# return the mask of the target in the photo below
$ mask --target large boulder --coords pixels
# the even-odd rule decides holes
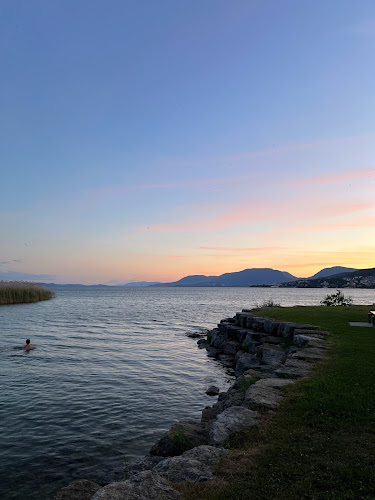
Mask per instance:
[[[277,367],[286,359],[286,354],[284,350],[281,346],[272,344],[263,344],[258,347],[257,352],[262,361],[262,364],[270,365],[271,366]]]
[[[268,319],[266,319],[264,323],[264,331],[269,334],[275,335],[277,334],[280,323],[279,321]]]
[[[72,482],[65,487],[58,491],[54,497],[54,500],[90,500],[97,490],[101,489],[101,486],[94,482],[83,479],[81,480],[77,480]]]
[[[222,455],[228,451],[226,449],[209,446],[200,446],[190,450],[179,456],[168,458],[160,462],[154,469],[158,474],[175,483],[188,482],[199,482],[213,479],[213,475],[211,467],[217,463]]]
[[[165,457],[155,456],[145,455],[147,456],[134,458],[127,460],[124,464],[123,472],[124,472],[123,476],[127,478],[132,478],[136,474],[142,471],[148,470],[152,470],[160,461],[165,460]],[[110,482],[115,482],[114,480]]]
[[[314,335],[296,334],[295,332],[293,339],[294,344],[298,346],[299,347],[307,346],[312,347],[319,347],[323,348],[325,343],[323,336]]]
[[[299,349],[294,353],[290,356],[290,359],[295,359],[310,362],[314,362],[318,361],[323,360],[326,358],[326,354],[324,350],[320,348],[308,347],[307,348]]]
[[[287,359],[285,363],[275,371],[276,376],[280,378],[289,378],[293,379],[307,376],[311,370],[312,365],[309,363],[295,359]]]
[[[237,377],[241,375],[247,370],[253,367],[258,364],[260,360],[254,355],[245,352],[239,351],[237,352],[235,359],[235,374]]]
[[[254,409],[274,409],[278,407],[283,397],[281,390],[281,388],[294,383],[291,379],[267,378],[258,381],[247,389],[245,396],[244,403],[246,406],[250,406]]]
[[[233,406],[220,413],[213,424],[209,436],[209,444],[215,446],[224,446],[232,435],[237,432],[251,427],[257,424],[257,412],[238,406]]]
[[[91,498],[91,500],[176,500],[181,498],[181,494],[168,485],[166,479],[162,477],[154,471],[146,470],[136,475],[131,479],[125,481],[112,483],[98,490]]]
[[[151,449],[149,454],[153,455],[166,457],[180,455],[185,451],[190,448],[204,444],[207,444],[208,440],[208,430],[204,424],[200,422],[181,421],[176,423],[175,423]]]
[[[239,351],[241,347],[241,343],[233,341],[229,341],[224,345],[223,349],[223,353],[227,355],[231,355],[233,356]]]

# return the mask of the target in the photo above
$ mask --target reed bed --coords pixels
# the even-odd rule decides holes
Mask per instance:
[[[53,298],[55,295],[53,291],[40,285],[34,283],[22,281],[0,281],[0,305],[36,302]]]

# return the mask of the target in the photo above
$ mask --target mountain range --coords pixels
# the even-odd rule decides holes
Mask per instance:
[[[258,268],[246,269],[238,272],[226,273],[219,276],[191,275],[184,277],[177,281],[168,283],[140,282],[128,283],[122,286],[141,286],[164,287],[234,287],[259,286],[264,285],[268,286],[283,283],[290,283],[293,287],[292,283],[301,280],[311,280],[319,278],[325,278],[340,273],[358,271],[355,269],[338,266],[335,267],[323,269],[314,275],[308,278],[298,278],[289,273],[269,268]]]

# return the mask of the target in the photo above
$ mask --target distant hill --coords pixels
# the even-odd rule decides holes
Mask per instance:
[[[138,282],[131,282],[118,286],[127,287],[145,287],[158,284],[162,284],[163,283],[155,282],[140,281]]]
[[[325,287],[332,288],[375,288],[375,268],[371,268],[367,269],[362,269],[351,272],[345,272],[325,277],[321,277],[316,279],[300,279],[292,283],[283,283],[279,286],[284,287],[313,288],[321,288]]]
[[[181,286],[202,287],[234,287],[241,286],[264,285],[270,285],[285,282],[295,281],[297,278],[289,273],[267,268],[254,268],[237,272],[227,273],[217,276],[194,275],[185,277],[175,282],[161,284],[153,286],[160,286],[177,287]]]
[[[325,268],[309,278],[307,279],[314,279],[327,277],[338,274],[346,272],[346,273],[350,272],[354,272],[358,270],[354,268],[350,268],[339,266],[334,266],[336,267]]]

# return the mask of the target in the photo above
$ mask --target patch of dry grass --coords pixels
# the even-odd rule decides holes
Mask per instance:
[[[55,295],[53,291],[42,286],[30,282],[20,281],[0,281],[0,305],[27,303],[35,302],[52,299]]]

